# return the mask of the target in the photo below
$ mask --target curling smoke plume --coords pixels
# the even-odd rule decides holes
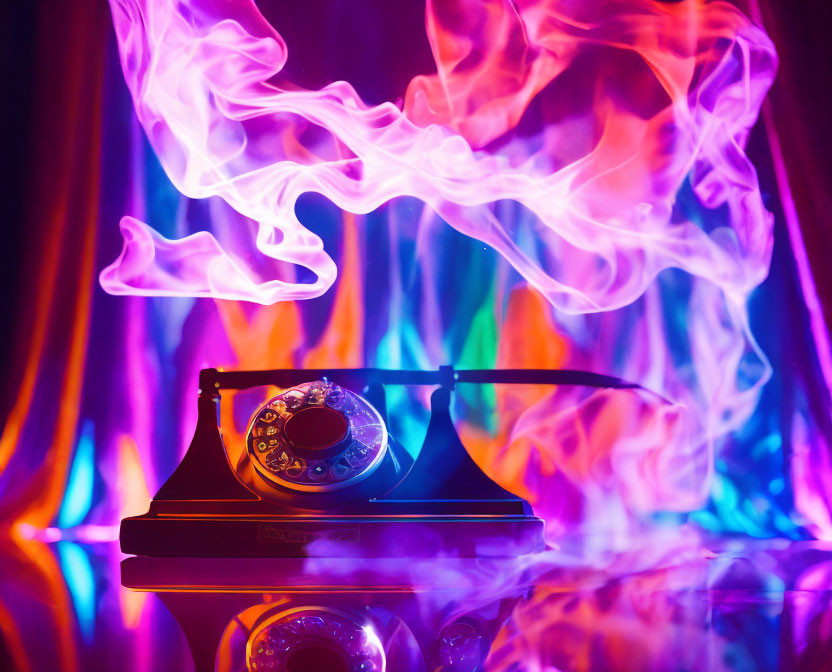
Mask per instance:
[[[268,303],[322,295],[334,282],[337,269],[318,236],[306,229],[294,213],[299,195],[317,191],[348,212],[367,213],[398,196],[417,196],[455,228],[492,246],[556,307],[570,313],[604,310],[631,304],[662,269],[676,267],[708,279],[734,297],[742,297],[765,277],[771,248],[771,218],[763,206],[754,170],[741,149],[774,74],[776,57],[769,39],[733,6],[723,2],[600,2],[543,1],[427,2],[426,25],[438,72],[411,80],[402,110],[390,103],[367,107],[348,82],[336,82],[316,92],[271,83],[288,59],[286,44],[250,0],[178,3],[167,0],[111,0],[124,73],[140,120],[171,181],[192,199],[219,196],[256,225],[256,247],[265,256],[313,271],[315,280],[307,283],[278,277],[260,278],[209,232],[169,241],[135,218],[123,218],[124,252],[100,277],[106,291],[122,294],[207,296]],[[699,199],[709,208],[728,208],[731,223],[709,230],[695,222],[672,219],[674,197],[688,176]],[[510,217],[501,212],[507,201],[516,204]]]

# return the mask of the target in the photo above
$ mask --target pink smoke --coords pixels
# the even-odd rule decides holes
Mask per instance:
[[[321,295],[335,282],[336,268],[318,236],[306,229],[293,212],[302,193],[319,192],[347,212],[366,213],[398,196],[417,196],[453,227],[492,246],[557,308],[572,313],[611,309],[632,303],[662,269],[674,266],[714,282],[735,300],[744,297],[766,274],[771,247],[771,216],[764,210],[753,168],[741,149],[777,66],[769,38],[726,2],[661,3],[656,1],[580,3],[563,0],[528,2],[427,2],[426,23],[438,73],[412,79],[403,111],[391,103],[367,107],[348,82],[336,82],[316,92],[270,83],[287,62],[286,44],[249,0],[178,3],[166,0],[111,0],[124,73],[140,120],[173,184],[189,198],[221,197],[243,217],[256,222],[255,248],[267,258],[312,270],[316,281],[303,284],[284,271],[265,278],[208,232],[169,241],[135,218],[123,218],[124,248],[119,259],[100,274],[103,288],[115,294],[211,296],[266,303]],[[709,231],[692,221],[670,221],[674,196],[688,175],[699,198],[710,208],[728,207],[732,224]],[[540,103],[542,120],[528,123],[520,138],[516,128],[534,103]],[[591,88],[558,90],[577,77],[592,82]],[[513,216],[500,216],[503,200],[520,204]]]

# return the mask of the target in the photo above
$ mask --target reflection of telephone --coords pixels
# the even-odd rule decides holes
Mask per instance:
[[[519,554],[542,549],[542,521],[532,515],[528,504],[490,480],[464,450],[451,420],[449,405],[455,383],[572,384],[600,387],[634,387],[620,380],[581,372],[541,370],[454,371],[450,366],[434,371],[394,371],[371,369],[232,371],[202,370],[200,377],[199,410],[195,436],[180,466],[157,493],[147,514],[122,521],[121,544],[123,552],[134,555],[243,557],[304,555],[402,557],[447,554],[462,556]],[[217,403],[222,389],[243,389],[272,384],[284,390],[256,411],[249,426],[244,457],[256,476],[244,482],[230,465],[217,422]],[[431,396],[431,416],[424,444],[415,463],[401,445],[387,434],[384,389],[390,385],[438,386]]]
[[[532,586],[513,558],[491,560],[450,558],[413,559],[405,564],[398,559],[292,558],[168,558],[134,557],[122,561],[122,584],[129,589],[156,592],[184,632],[193,657],[196,672],[357,672],[479,672],[496,637],[517,604],[527,596]]]
[[[251,632],[247,633],[245,659],[249,671],[269,670],[293,672],[309,671],[350,672],[354,670],[381,671],[386,669],[386,651],[373,625],[361,614],[356,615],[337,609],[312,606],[285,609],[283,604],[279,609],[268,610],[258,618]],[[241,614],[234,620],[242,624]]]

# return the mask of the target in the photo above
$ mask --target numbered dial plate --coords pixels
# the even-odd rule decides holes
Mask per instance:
[[[253,631],[247,643],[247,656],[248,670],[255,672],[267,671],[288,672],[295,670],[320,670],[324,672],[383,672],[386,667],[385,653],[382,644],[372,627],[368,625],[362,626],[351,616],[334,610],[317,607],[291,609],[269,619]]]
[[[379,413],[362,397],[326,381],[316,381],[290,388],[273,398],[258,410],[251,421],[247,437],[247,450],[256,469],[268,482],[294,490],[313,492],[325,492],[351,486],[370,475],[381,462],[387,447],[387,432]]]

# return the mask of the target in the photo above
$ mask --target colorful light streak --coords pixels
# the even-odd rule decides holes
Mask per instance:
[[[91,421],[87,421],[82,424],[81,430],[71,468],[62,506],[58,516],[58,527],[67,528],[77,526],[83,521],[91,506],[93,493],[94,455],[94,428]]]
[[[63,573],[72,596],[77,621],[82,637],[89,642],[93,638],[96,607],[95,600],[95,580],[89,560],[83,549],[72,542],[62,541],[57,543],[57,549]]]

